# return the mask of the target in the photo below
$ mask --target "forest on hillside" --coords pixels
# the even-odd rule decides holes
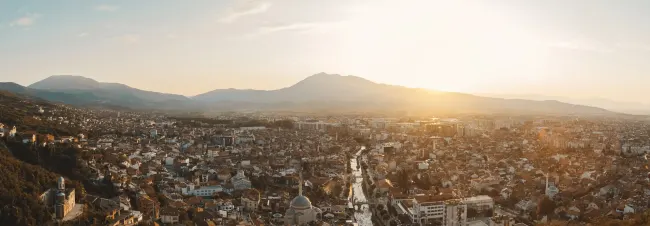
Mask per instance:
[[[51,221],[51,211],[46,208],[40,201],[38,197],[49,188],[55,187],[56,180],[59,176],[40,167],[26,163],[13,158],[7,149],[2,145],[0,145],[0,206],[0,222],[4,225],[44,225]]]

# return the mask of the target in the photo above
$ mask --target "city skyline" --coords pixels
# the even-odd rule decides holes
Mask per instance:
[[[40,1],[0,1],[0,58],[7,66],[0,68],[3,80],[28,85],[52,75],[65,74],[78,75],[104,82],[117,82],[139,89],[190,96],[221,88],[260,89],[269,90],[287,87],[317,72],[359,76],[375,82],[436,90],[472,93],[537,94],[578,98],[596,98],[649,103],[643,96],[650,94],[643,85],[650,84],[650,66],[644,63],[650,56],[650,29],[641,25],[650,20],[649,3],[644,1],[624,1],[629,4],[615,4],[608,1],[494,1],[489,3],[465,1],[432,1],[412,0],[403,2],[358,0],[351,1],[196,1],[191,5],[178,1],[65,1],[44,3]]]

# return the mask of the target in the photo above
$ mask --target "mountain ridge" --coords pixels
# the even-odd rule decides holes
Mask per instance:
[[[554,100],[566,103],[580,105],[591,106],[606,109],[612,111],[630,114],[650,114],[650,104],[631,101],[619,101],[602,98],[572,98],[560,96],[553,96],[534,94],[506,94],[487,93],[483,94],[474,94],[481,96],[508,99],[544,100]]]
[[[509,100],[500,98],[484,97],[463,93],[445,92],[377,83],[361,77],[349,75],[329,74],[322,72],[308,77],[288,87],[272,90],[236,89],[216,89],[205,93],[190,97],[180,95],[141,90],[119,83],[105,83],[81,76],[62,75],[52,76],[26,87],[13,83],[1,83],[0,89],[34,96],[47,100],[79,105],[91,104],[96,105],[104,104],[139,109],[186,110],[212,111],[217,110],[265,110],[322,109],[346,111],[376,111],[380,110],[436,112],[447,111],[465,113],[497,113],[502,112],[583,115],[612,115],[616,113],[600,108],[549,101]]]
[[[255,103],[266,106],[272,103],[284,103],[288,102],[308,104],[337,102],[338,107],[344,102],[355,103],[344,107],[353,109],[357,108],[377,110],[383,108],[392,108],[402,110],[406,110],[414,108],[433,111],[444,109],[455,109],[461,112],[530,112],[580,114],[607,114],[614,113],[603,109],[586,106],[568,104],[556,101],[507,100],[499,98],[482,97],[470,94],[450,92],[444,92],[377,83],[357,76],[343,76],[335,74],[318,73],[302,80],[289,87],[273,90],[248,90],[218,89],[192,97],[193,100],[208,104],[216,104],[228,102],[236,102],[247,103],[253,107]]]

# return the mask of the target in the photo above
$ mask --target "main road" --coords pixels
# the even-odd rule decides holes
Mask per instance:
[[[353,203],[367,203],[368,201],[363,190],[363,186],[362,185],[364,181],[362,170],[362,167],[358,167],[359,162],[358,164],[357,160],[361,154],[365,149],[365,147],[361,147],[354,157],[350,159],[350,165],[352,172],[352,178],[354,181],[351,186],[351,191],[349,199],[349,206],[355,207],[354,219],[359,226],[372,226],[372,212],[370,209],[368,204],[362,204],[360,209]]]

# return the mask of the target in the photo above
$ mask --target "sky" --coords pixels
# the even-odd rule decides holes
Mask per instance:
[[[116,0],[0,0],[0,81],[10,81],[28,85],[52,75],[79,75],[105,82],[118,82],[140,89],[181,94],[191,96],[219,88],[277,89],[289,86],[306,77],[320,72],[359,76],[376,82],[439,90],[473,93],[534,94],[580,98],[604,98],[648,103],[650,76],[650,0],[544,0],[453,0],[191,0]]]

